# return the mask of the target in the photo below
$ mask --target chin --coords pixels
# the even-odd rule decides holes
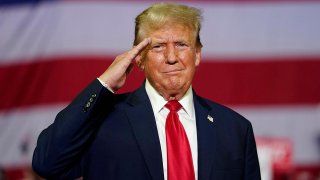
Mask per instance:
[[[179,81],[177,82],[170,82],[166,85],[166,89],[172,92],[178,93],[182,93],[180,92],[183,91],[184,87],[185,89],[186,84]]]

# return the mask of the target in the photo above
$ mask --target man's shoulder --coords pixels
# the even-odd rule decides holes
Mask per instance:
[[[230,107],[227,106],[209,99],[200,96],[196,96],[197,100],[201,105],[206,107],[215,117],[223,121],[224,122],[235,122],[248,125],[251,124],[249,120],[245,118],[245,117],[235,110]]]
[[[116,104],[120,105],[124,104],[129,105],[131,105],[143,102],[147,100],[148,100],[148,98],[144,87],[143,85],[132,91],[122,93],[118,93],[114,94],[114,99],[116,103]]]

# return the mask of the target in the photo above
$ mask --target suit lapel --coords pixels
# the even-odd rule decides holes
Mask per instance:
[[[127,116],[132,127],[135,137],[143,155],[149,171],[153,180],[164,180],[161,150],[156,124],[151,104],[147,96],[144,86],[143,86],[131,95],[128,102],[130,107],[126,109]]]
[[[210,178],[210,174],[212,170],[212,165],[216,155],[217,155],[215,151],[216,133],[216,127],[214,117],[209,106],[208,106],[206,102],[196,95],[194,95],[194,102],[196,114],[197,128],[198,150],[198,179],[201,180],[209,180]]]

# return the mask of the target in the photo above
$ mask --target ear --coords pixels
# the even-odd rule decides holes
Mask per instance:
[[[144,70],[144,66],[143,59],[141,55],[142,54],[140,54],[136,56],[135,59],[136,62],[138,67],[143,71]]]
[[[196,54],[195,61],[195,65],[196,67],[199,66],[201,59],[201,48],[196,48]]]

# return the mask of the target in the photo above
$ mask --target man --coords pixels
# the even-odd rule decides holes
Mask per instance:
[[[164,3],[160,3],[152,6],[137,16],[136,21],[134,47],[126,53],[119,55],[103,74],[89,85],[72,103],[58,114],[54,123],[40,134],[33,158],[33,169],[42,176],[49,179],[73,179],[81,177],[85,179],[110,179],[115,180],[122,179],[145,180],[149,179],[160,180],[166,179],[171,180],[213,180],[217,179],[232,180],[260,180],[260,173],[254,137],[250,122],[230,109],[200,97],[193,91],[191,86],[193,77],[201,59],[201,44],[199,35],[201,15],[199,10],[188,6]],[[125,94],[117,94],[113,93],[123,86],[134,61],[144,73],[146,77],[145,83],[134,92]]]

